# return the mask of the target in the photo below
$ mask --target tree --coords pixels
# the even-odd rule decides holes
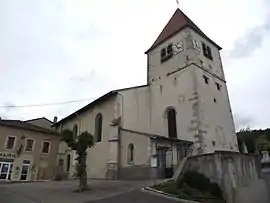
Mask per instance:
[[[263,151],[270,151],[270,142],[268,141],[266,136],[264,135],[259,136],[256,140],[256,148],[259,153]]]
[[[65,129],[61,133],[62,141],[65,141],[69,147],[73,150],[75,150],[77,155],[76,160],[77,161],[76,166],[76,175],[79,179],[79,192],[81,192],[88,189],[87,180],[86,160],[87,154],[87,149],[92,147],[94,146],[94,142],[93,137],[91,134],[86,131],[82,132],[81,134],[77,136],[70,130]]]
[[[266,129],[263,129],[265,130],[259,129],[255,130],[257,129],[252,130],[248,129],[242,129],[238,132],[237,133],[238,143],[240,147],[241,145],[242,144],[240,143],[245,142],[246,145],[249,153],[256,153],[257,150],[256,141],[261,135],[265,136],[264,143],[266,138],[270,143],[270,128]],[[259,140],[259,144],[261,141],[262,140]]]

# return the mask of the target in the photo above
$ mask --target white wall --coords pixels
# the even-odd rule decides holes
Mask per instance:
[[[74,118],[70,119],[63,123],[62,129],[68,129],[72,130],[74,125],[77,124],[78,126],[78,133],[85,131],[91,132],[94,136],[95,122],[95,118],[98,113],[102,113],[103,117],[102,136],[102,142],[96,143],[94,147],[88,149],[87,154],[88,152],[87,159],[87,166],[88,178],[105,178],[106,168],[107,168],[108,154],[109,142],[110,124],[114,117],[114,109],[116,98],[117,97],[113,97],[109,99],[94,106],[94,108],[88,110]],[[60,153],[64,153],[68,149],[65,143],[62,143],[60,147]],[[75,159],[75,152],[67,152],[71,154],[71,161]],[[73,164],[75,163],[70,163]]]
[[[213,60],[211,60],[204,56],[201,47],[201,52],[193,51],[196,53],[195,62],[199,67],[196,68],[196,72],[198,85],[198,89],[200,102],[200,119],[202,123],[201,128],[204,133],[205,143],[208,149],[207,151],[218,150],[225,150],[238,151],[238,147],[233,119],[230,104],[227,87],[226,86],[225,78],[219,51],[218,48],[192,30],[192,38],[196,40],[201,45],[203,41],[207,46],[209,46],[212,52]],[[203,77],[203,74],[209,78],[209,84],[205,84]],[[216,88],[216,83],[221,85],[220,91]],[[213,141],[217,142],[213,146]],[[214,98],[216,99],[216,103],[214,103]]]
[[[121,141],[120,150],[121,148],[120,166],[121,168],[135,165],[136,166],[150,166],[151,149],[151,145],[150,138],[144,135],[122,131],[121,132]],[[134,147],[134,163],[130,165],[128,162],[128,145],[133,143]]]

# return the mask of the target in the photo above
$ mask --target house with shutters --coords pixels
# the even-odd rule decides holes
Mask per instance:
[[[179,163],[185,156],[212,153],[216,151],[239,151],[235,132],[235,128],[220,53],[221,47],[212,40],[191,20],[178,8],[152,45],[145,53],[147,57],[147,64],[146,68],[147,80],[145,85],[115,90],[111,91],[56,123],[54,126],[59,133],[64,129],[70,129],[77,135],[84,131],[94,134],[96,143],[94,147],[88,150],[87,161],[88,178],[127,179],[158,178],[171,177]],[[75,153],[69,149],[65,143],[60,143],[58,159],[64,160],[63,170],[73,174],[75,161]]]

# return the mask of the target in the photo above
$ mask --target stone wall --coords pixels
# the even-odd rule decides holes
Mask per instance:
[[[184,167],[181,174],[182,174],[186,171],[196,171],[203,174],[207,177],[213,182],[218,183],[223,191],[227,202],[229,203],[233,203],[238,190],[239,190],[243,187],[248,186],[254,181],[258,180],[260,178],[261,174],[260,175],[259,161],[258,157],[248,154],[242,154],[234,152],[220,151],[214,153],[194,156],[188,158]]]

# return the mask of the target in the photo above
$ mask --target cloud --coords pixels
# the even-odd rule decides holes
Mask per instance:
[[[233,48],[230,52],[229,58],[230,57],[235,58],[239,58],[250,57],[254,51],[255,51],[262,46],[263,39],[267,36],[269,36],[270,34],[270,23],[269,21],[265,21],[267,22],[263,25],[259,27],[254,27],[246,31],[246,32],[245,36],[242,37],[236,41]]]
[[[251,116],[246,116],[242,114],[234,114],[234,119],[236,131],[239,131],[240,129],[253,128],[254,126],[254,121]]]
[[[130,2],[119,0],[112,1],[86,0],[73,1],[69,0],[14,0],[12,1],[0,1],[0,67],[1,71],[0,90],[0,105],[4,105],[8,102],[18,105],[58,102],[89,98],[89,101],[84,101],[62,105],[22,108],[0,109],[0,115],[15,119],[29,119],[35,117],[45,116],[52,120],[56,114],[60,119],[81,107],[110,90],[132,86],[146,84],[146,57],[143,52],[151,45],[175,10],[176,3],[172,1],[139,0]],[[225,59],[224,65],[231,98],[233,111],[236,115],[236,122],[240,125],[245,125],[245,117],[251,118],[250,125],[259,126],[265,126],[270,125],[269,120],[264,114],[270,113],[265,107],[269,104],[269,84],[268,80],[269,70],[269,20],[261,24],[264,14],[269,7],[268,0],[240,0],[236,2],[232,0],[218,2],[214,0],[197,0],[191,1],[183,0],[181,7],[209,36],[225,47],[225,52],[229,53]],[[202,9],[194,9],[194,4]],[[218,23],[213,25],[213,17]],[[208,10],[211,5],[211,12],[204,12]],[[263,6],[262,1],[268,3]]]

